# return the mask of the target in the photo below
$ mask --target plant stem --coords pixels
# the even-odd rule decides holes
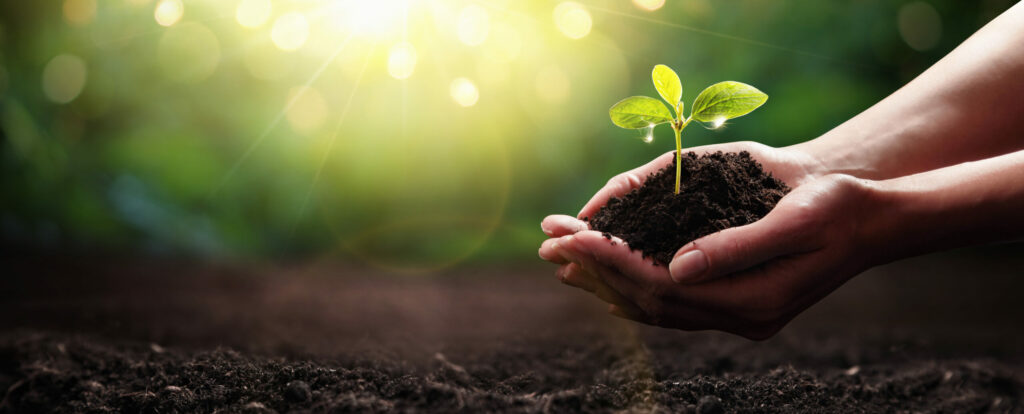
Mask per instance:
[[[679,194],[680,190],[681,170],[681,127],[677,128],[673,127],[675,135],[676,151],[676,166],[675,189],[675,194]]]
[[[681,152],[682,148],[681,143],[681,131],[692,121],[692,116],[684,121],[678,121],[671,124],[675,134],[676,152],[676,171],[675,190],[675,194],[679,194],[680,190],[681,174]]]

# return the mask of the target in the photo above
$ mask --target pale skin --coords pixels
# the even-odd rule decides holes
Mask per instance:
[[[654,265],[618,239],[608,240],[579,219],[593,215],[610,197],[620,196],[637,187],[651,173],[669,165],[674,153],[667,153],[641,167],[615,176],[593,196],[577,216],[551,215],[541,223],[549,238],[540,246],[539,256],[559,266],[556,274],[563,283],[586,290],[609,304],[611,314],[644,323],[686,330],[722,330],[753,339],[765,339],[777,333],[790,320],[853,277],[871,267],[919,254],[962,246],[1014,240],[1024,235],[1024,47],[1024,3],[1019,3],[998,17],[913,81],[859,115],[812,141],[777,149],[748,141],[692,148],[697,153],[746,150],[769,171],[793,188],[767,216],[754,223],[709,235],[681,247],[668,267]]]

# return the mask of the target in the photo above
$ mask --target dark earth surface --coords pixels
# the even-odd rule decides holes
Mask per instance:
[[[580,291],[559,285],[547,266],[518,264],[473,264],[432,275],[411,275],[329,261],[298,264],[215,264],[169,260],[47,256],[3,258],[0,291],[0,412],[296,412],[457,411],[567,412],[578,411],[687,412],[1017,412],[1024,410],[1024,336],[1021,332],[1024,250],[1020,244],[906,260],[867,272],[803,314],[777,336],[761,343],[715,332],[690,333],[641,326],[605,315],[605,306]]]
[[[667,264],[680,247],[703,236],[728,228],[749,224],[765,216],[789,190],[786,184],[766,172],[746,151],[738,153],[719,152],[698,156],[690,151],[681,157],[682,170],[679,195],[675,193],[676,162],[650,175],[643,186],[635,189],[620,198],[613,198],[588,220],[591,228],[605,233],[606,237],[617,236],[626,242],[631,249],[641,251],[645,257],[653,258],[657,263]]]

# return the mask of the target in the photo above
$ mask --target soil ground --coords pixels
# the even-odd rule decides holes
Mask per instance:
[[[1021,331],[1024,250],[1019,244],[978,252],[958,252],[903,261],[863,274],[802,315],[775,338],[759,343],[712,331],[691,333],[644,327],[605,315],[603,306],[582,292],[558,284],[549,267],[538,265],[471,265],[430,276],[409,276],[344,263],[234,265],[139,259],[38,257],[3,259],[0,294],[0,412],[250,412],[501,411],[524,412],[616,411],[665,412],[1019,412],[1024,409],[1024,335]]]

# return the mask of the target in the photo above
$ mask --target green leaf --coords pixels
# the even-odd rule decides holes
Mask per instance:
[[[612,122],[619,127],[630,129],[638,129],[672,121],[673,117],[668,108],[659,100],[645,96],[634,96],[621,100],[610,108],[609,112]]]
[[[659,64],[655,66],[652,72],[652,79],[657,91],[662,98],[669,103],[674,109],[681,100],[682,94],[682,88],[680,80],[677,74],[668,66]]]
[[[731,81],[725,81],[713,85],[702,91],[693,104],[691,117],[701,122],[719,122],[745,115],[764,104],[769,99],[767,95],[752,86],[743,83]]]

